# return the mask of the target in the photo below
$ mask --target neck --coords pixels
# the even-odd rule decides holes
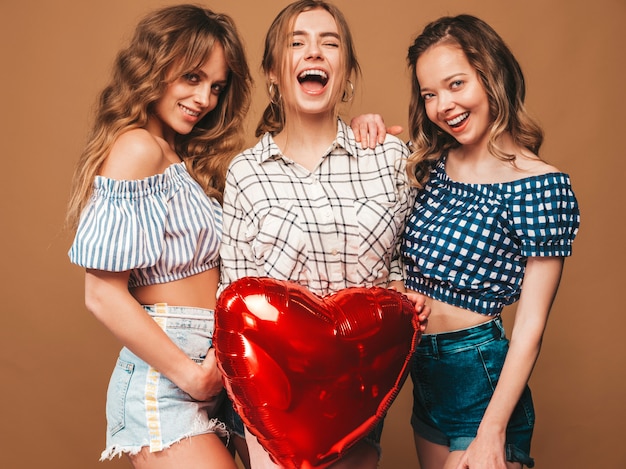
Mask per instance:
[[[494,154],[490,152],[486,144],[468,145],[462,145],[450,151],[448,159],[446,163],[446,173],[454,180],[470,183],[489,183],[507,181],[512,179],[511,172],[511,168],[515,168],[515,159],[513,162],[501,159]],[[519,156],[521,150],[514,145],[511,136],[506,134],[499,139],[498,144],[499,148],[507,154]]]
[[[470,145],[470,144],[462,145],[456,149],[457,156],[463,160],[469,162],[479,163],[482,161],[487,161],[496,156],[490,152],[485,138],[485,141]],[[508,154],[517,154],[520,150],[514,143],[512,137],[507,132],[498,138],[497,145],[502,151]]]
[[[299,114],[295,116],[287,116],[285,125],[282,131],[273,138],[279,147],[282,153],[294,161],[311,170],[318,164],[324,153],[335,139],[337,130],[337,118],[333,115],[318,116]]]

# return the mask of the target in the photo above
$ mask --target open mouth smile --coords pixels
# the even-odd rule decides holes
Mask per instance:
[[[457,127],[463,123],[469,116],[469,112],[466,112],[462,114],[453,119],[445,121],[451,127]]]
[[[302,85],[305,90],[310,92],[321,91],[327,84],[329,80],[328,74],[324,70],[318,69],[309,69],[303,71],[299,74],[297,78],[298,82]]]
[[[179,106],[184,113],[190,116],[194,117],[198,117],[200,116],[200,112],[198,111],[194,111],[191,109],[181,104],[179,104]]]

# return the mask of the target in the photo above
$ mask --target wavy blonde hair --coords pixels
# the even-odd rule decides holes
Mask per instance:
[[[220,95],[217,106],[200,121],[188,135],[176,135],[175,150],[185,163],[189,172],[209,196],[215,197],[221,201],[226,170],[232,156],[240,150],[243,144],[243,122],[249,107],[252,81],[242,42],[231,18],[194,5],[177,5],[156,10],[140,21],[129,46],[119,52],[115,61],[110,82],[101,93],[97,105],[95,119],[85,147],[76,166],[67,214],[67,224],[72,229],[76,228],[82,211],[92,194],[93,183],[114,142],[123,132],[146,125],[155,105],[163,95],[169,84],[177,78],[198,68],[208,59],[216,43],[222,44],[229,70],[228,85]]]
[[[413,154],[408,159],[407,168],[411,181],[418,187],[423,187],[428,180],[431,170],[443,151],[459,146],[457,141],[430,121],[426,113],[424,102],[416,75],[416,63],[423,53],[431,47],[440,44],[451,44],[459,46],[463,51],[469,62],[476,70],[488,97],[492,125],[487,146],[491,153],[502,160],[515,162],[515,155],[506,153],[497,144],[499,137],[508,132],[516,144],[526,148],[538,156],[543,139],[543,132],[540,126],[529,114],[524,106],[525,92],[525,82],[521,67],[501,37],[486,23],[480,19],[470,15],[459,15],[454,17],[443,17],[433,22],[429,23],[409,48],[407,58],[412,80],[409,113],[409,130]]]
[[[271,83],[270,74],[273,73],[281,77],[288,64],[287,50],[289,50],[295,21],[300,13],[317,9],[326,10],[334,19],[338,28],[342,47],[343,55],[344,76],[346,80],[346,89],[342,91],[343,96],[337,96],[338,106],[340,101],[348,101],[354,92],[353,86],[348,85],[347,81],[352,79],[356,82],[360,76],[361,70],[357,58],[351,33],[347,22],[341,11],[335,6],[322,0],[302,0],[291,3],[287,6],[277,15],[266,34],[264,51],[262,63],[262,69],[266,77],[270,101],[264,112],[254,134],[258,137],[267,132],[277,135],[285,126],[285,118],[283,105],[277,85]]]

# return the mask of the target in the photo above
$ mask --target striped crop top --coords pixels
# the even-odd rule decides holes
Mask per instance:
[[[69,252],[70,261],[85,268],[117,272],[130,270],[129,288],[168,282],[184,278],[210,269],[219,265],[219,249],[222,232],[222,209],[217,200],[207,197],[201,187],[187,172],[184,162],[170,165],[162,174],[157,174],[141,180],[115,180],[99,176],[95,178],[93,195],[82,213],[76,235]]]
[[[471,184],[452,181],[445,173],[445,155],[431,172],[430,180],[419,194],[405,230],[402,249],[407,276],[406,287],[446,303],[490,316],[498,315],[504,306],[516,302],[519,298],[527,258],[533,256],[569,256],[579,225],[579,209],[567,175],[560,172],[528,177],[510,182],[489,184]]]

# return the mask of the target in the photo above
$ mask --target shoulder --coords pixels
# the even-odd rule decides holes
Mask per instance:
[[[270,134],[266,132],[255,145],[246,149],[237,155],[231,160],[230,169],[236,166],[251,166],[259,165],[271,157],[281,155],[280,151]]]
[[[396,136],[387,133],[385,139],[382,145],[388,148],[392,148],[397,150],[407,155],[410,153],[408,145]]]
[[[154,136],[144,129],[132,129],[121,134],[114,142],[101,170],[100,174],[111,179],[128,180],[142,179],[153,175],[162,172],[164,168],[165,154],[163,146]]]
[[[540,176],[551,173],[560,173],[559,169],[549,164],[532,153],[524,152],[522,154],[516,157],[515,162],[516,167],[523,172],[526,173],[530,176]]]

